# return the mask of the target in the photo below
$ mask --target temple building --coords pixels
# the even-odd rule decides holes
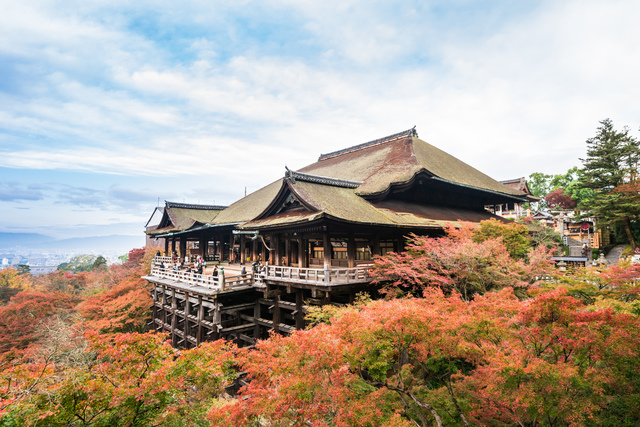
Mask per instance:
[[[414,129],[320,156],[317,162],[298,170],[285,169],[284,177],[226,207],[181,204],[166,202],[160,222],[146,231],[149,238],[164,239],[164,257],[158,257],[150,275],[145,278],[154,285],[154,329],[171,332],[175,345],[192,346],[206,340],[222,337],[235,340],[241,345],[252,345],[255,339],[267,337],[269,329],[284,333],[304,326],[304,313],[307,305],[340,304],[351,302],[359,291],[375,292],[369,272],[373,256],[403,250],[406,236],[411,233],[440,236],[447,224],[457,225],[464,221],[477,222],[498,217],[485,208],[525,202],[523,191],[500,183],[452,156],[419,139]],[[178,259],[192,263],[199,255],[208,262],[202,275],[171,268]],[[212,275],[214,266],[222,273]]]

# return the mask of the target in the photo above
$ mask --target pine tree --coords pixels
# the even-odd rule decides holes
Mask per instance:
[[[640,151],[639,142],[629,134],[629,130],[626,126],[622,131],[615,130],[610,119],[601,120],[596,136],[587,140],[587,159],[581,159],[583,167],[579,183],[580,188],[593,190],[592,197],[582,202],[580,208],[588,210],[604,224],[611,224],[620,223],[624,228],[630,243],[635,248],[635,239],[631,230],[631,224],[640,218],[640,198],[638,194],[638,163],[640,159]]]

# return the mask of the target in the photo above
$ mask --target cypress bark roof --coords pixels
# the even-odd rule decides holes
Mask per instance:
[[[281,226],[317,220],[322,217],[333,218],[348,222],[394,226],[441,227],[447,223],[461,220],[477,222],[494,216],[481,210],[438,206],[428,203],[393,200],[387,198],[393,187],[416,185],[416,176],[426,177],[447,186],[447,191],[459,188],[467,194],[480,195],[482,200],[493,201],[522,201],[522,192],[504,185],[447,153],[419,139],[414,128],[391,136],[330,153],[321,155],[318,161],[297,171],[287,170],[284,178],[268,185],[248,195],[221,211],[196,214],[192,208],[172,205],[171,223],[184,230],[197,222],[211,226],[233,225],[242,228]],[[299,204],[297,208],[292,208],[294,202]]]
[[[189,204],[165,201],[165,206],[162,218],[157,229],[145,231],[149,235],[159,235],[171,232],[176,232],[188,230],[195,225],[211,223],[226,207],[225,206]]]

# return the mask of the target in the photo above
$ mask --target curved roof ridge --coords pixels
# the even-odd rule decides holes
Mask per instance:
[[[325,154],[321,154],[318,160],[319,161],[327,159],[362,149],[377,145],[384,143],[390,142],[404,137],[418,137],[415,125],[413,128],[394,134],[381,138],[357,145],[336,151]]]
[[[223,210],[227,208],[227,206],[215,205],[205,205],[197,204],[181,203],[165,201],[167,207],[172,208],[194,209],[207,210]]]
[[[296,180],[314,183],[339,187],[350,188],[357,188],[364,182],[360,181],[354,181],[343,179],[310,174],[290,170],[285,166],[286,170],[285,175],[285,179],[290,179],[294,184]]]

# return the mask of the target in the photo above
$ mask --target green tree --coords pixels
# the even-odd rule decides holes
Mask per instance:
[[[635,247],[636,240],[632,232],[632,226],[640,217],[640,210],[638,192],[638,163],[640,159],[640,149],[639,142],[629,134],[630,130],[626,127],[621,131],[615,130],[611,119],[606,119],[601,121],[595,136],[587,140],[587,155],[585,159],[581,159],[583,166],[577,188],[592,191],[592,195],[581,202],[580,207],[588,210],[600,220],[601,224],[622,225],[630,243]]]
[[[576,166],[568,170],[565,174],[558,174],[552,175],[535,172],[529,175],[527,183],[532,194],[543,199],[538,204],[538,208],[546,208],[550,207],[548,196],[555,192],[574,201],[579,205],[590,198],[593,194],[593,190],[581,187],[579,184],[583,171]]]
[[[101,258],[104,260],[103,256],[97,257],[93,255],[89,254],[85,254],[74,256],[68,263],[63,263],[58,266],[58,270],[65,271],[76,272],[91,271],[94,267],[95,263]]]

